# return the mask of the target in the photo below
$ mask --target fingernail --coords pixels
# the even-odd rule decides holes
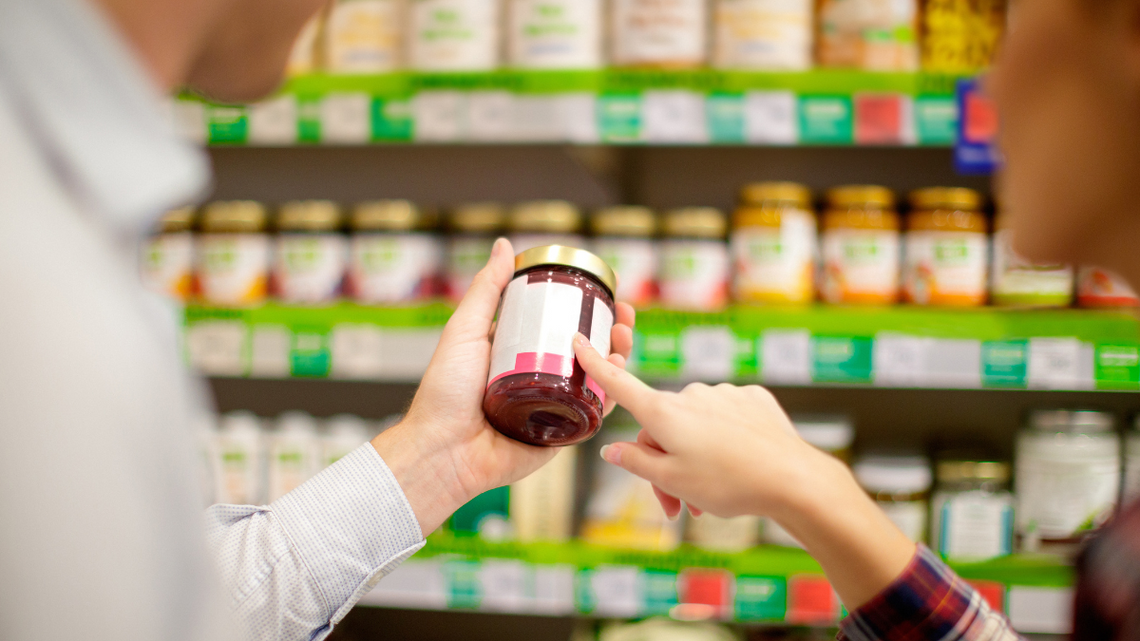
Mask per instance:
[[[680,517],[680,511],[679,511],[675,514],[670,514],[666,513],[667,519],[672,522],[673,522],[677,521]]]
[[[581,347],[585,347],[590,345],[589,340],[581,333],[579,332],[575,334],[573,341],[575,345]]]
[[[501,250],[503,243],[503,238],[498,238],[493,244],[491,252],[491,259],[497,257]]]
[[[612,464],[620,465],[620,448],[608,444],[601,447],[600,454],[602,459]]]

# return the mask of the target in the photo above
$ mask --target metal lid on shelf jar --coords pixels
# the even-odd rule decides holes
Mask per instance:
[[[233,201],[218,201],[210,203],[205,207],[201,222],[202,232],[237,233],[254,233],[264,231],[267,225],[268,219],[266,207],[259,202],[248,200],[237,200]]]
[[[912,207],[917,210],[951,209],[975,211],[980,209],[982,205],[982,197],[980,193],[971,189],[959,187],[928,187],[913,191],[908,195]]]
[[[650,208],[642,206],[623,205],[606,207],[595,211],[591,219],[591,229],[595,235],[606,236],[647,237],[655,235],[657,228],[657,219],[653,212]]]
[[[723,239],[727,231],[727,217],[721,210],[711,207],[690,207],[671,210],[664,215],[663,226],[665,236],[714,239]]]
[[[1101,411],[1082,409],[1071,410],[1065,409],[1038,409],[1030,412],[1027,421],[1028,427],[1036,431],[1049,432],[1090,433],[1103,433],[1112,431],[1115,426],[1115,420],[1113,414]]]
[[[194,222],[195,208],[191,207],[183,207],[168,211],[161,216],[156,227],[159,233],[176,233],[190,231]]]
[[[805,209],[811,208],[812,196],[810,189],[803,184],[785,181],[771,181],[746,184],[740,191],[740,200],[743,205],[755,205],[770,204],[777,205],[788,205]]]
[[[503,231],[506,225],[507,214],[503,205],[492,202],[463,203],[448,211],[447,221],[449,228],[455,231],[466,233],[473,233],[494,234]]]
[[[336,203],[326,200],[306,200],[304,201],[291,201],[284,204],[279,209],[276,220],[277,229],[283,231],[336,231],[341,227],[343,219],[340,208]]]
[[[582,227],[582,214],[578,207],[566,201],[560,200],[541,200],[521,203],[512,208],[508,220],[508,226],[510,231],[518,233],[578,233]]]
[[[933,483],[929,460],[925,456],[911,455],[903,456],[873,455],[860,459],[853,467],[854,476],[865,490],[872,493],[916,494],[928,491]]]
[[[885,209],[894,208],[896,201],[894,193],[888,188],[877,185],[844,185],[831,188],[827,192],[826,196],[829,206],[837,208],[848,208],[858,206]]]
[[[547,265],[557,265],[573,267],[586,272],[598,279],[610,291],[611,295],[616,291],[617,281],[615,273],[611,267],[603,260],[594,254],[585,250],[573,247],[558,245],[546,245],[525,250],[515,257],[515,272],[533,267]]]
[[[351,226],[354,230],[365,231],[410,231],[428,226],[429,218],[415,204],[407,200],[399,199],[392,200],[380,200],[360,202],[354,206],[351,216]]]
[[[804,441],[826,452],[833,453],[841,451],[850,447],[854,440],[854,428],[851,421],[847,416],[839,414],[804,414],[792,416],[792,422],[797,432]]]
[[[971,481],[1004,483],[1009,482],[1011,471],[1009,463],[997,461],[971,460],[944,460],[938,462],[936,466],[936,478],[941,483],[958,483]]]

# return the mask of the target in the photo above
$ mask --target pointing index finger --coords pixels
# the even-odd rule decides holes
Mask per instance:
[[[654,397],[659,393],[631,374],[602,357],[586,338],[580,333],[574,337],[573,348],[578,361],[586,372],[605,392],[608,396],[627,409],[644,425],[640,417],[654,406]]]

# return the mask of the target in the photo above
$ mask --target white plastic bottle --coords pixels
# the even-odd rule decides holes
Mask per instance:
[[[321,453],[321,445],[317,430],[317,422],[310,414],[297,411],[283,413],[277,420],[277,428],[270,438],[268,476],[268,497],[271,502],[283,496],[310,478],[317,472]]]
[[[265,461],[266,449],[261,419],[249,412],[239,411],[223,415],[220,422],[220,429],[215,440],[214,461],[215,485],[218,503],[233,504],[260,504],[265,502]]]
[[[321,451],[320,468],[323,469],[333,464],[364,443],[370,440],[371,432],[366,421],[358,416],[347,414],[339,414],[329,418],[325,425],[326,429],[321,438]]]

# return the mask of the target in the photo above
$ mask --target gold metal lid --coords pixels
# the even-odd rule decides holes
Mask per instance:
[[[574,205],[566,201],[558,200],[546,200],[520,203],[512,209],[509,216],[508,227],[512,232],[533,233],[576,233],[580,231],[582,226],[582,216],[580,210]]]
[[[916,209],[942,209],[946,208],[970,210],[977,210],[981,208],[982,202],[982,196],[976,191],[971,189],[958,187],[928,187],[911,192],[909,198],[912,207]]]
[[[284,204],[280,207],[276,220],[276,228],[283,231],[336,231],[342,226],[342,215],[339,207],[336,203],[326,200],[306,200],[304,201],[291,201]]]
[[[236,200],[234,201],[219,201],[208,204],[205,208],[201,223],[201,227],[203,232],[242,233],[260,232],[265,230],[267,223],[267,211],[265,206],[259,202],[247,200]]]
[[[482,202],[480,203],[469,203],[458,205],[449,212],[448,223],[451,229],[462,232],[471,233],[499,233],[505,228],[506,220],[506,210],[501,204],[492,202]]]
[[[783,181],[775,182],[770,181],[746,184],[741,190],[740,195],[741,202],[747,205],[758,205],[764,203],[775,203],[791,205],[806,209],[811,208],[812,196],[810,189],[803,184]]]
[[[592,253],[582,249],[559,245],[548,245],[528,249],[515,256],[515,271],[542,265],[562,265],[576,268],[591,274],[610,290],[611,297],[616,288],[616,275],[612,268],[599,257]]]
[[[649,207],[627,205],[606,207],[595,211],[591,219],[591,227],[594,234],[605,236],[626,236],[645,237],[654,235],[657,228],[657,221],[653,211]]]
[[[1011,472],[1009,464],[1005,462],[991,461],[957,460],[946,460],[936,463],[936,478],[941,482],[988,481],[1003,483],[1009,481]]]
[[[183,232],[191,230],[194,222],[195,208],[191,207],[183,207],[168,211],[160,217],[157,226],[159,233],[174,233]]]
[[[830,206],[839,208],[857,206],[870,206],[880,208],[893,208],[896,202],[894,193],[886,187],[875,185],[845,185],[832,188],[827,191],[827,200]]]
[[[722,239],[727,231],[727,217],[722,211],[711,207],[689,207],[670,211],[665,214],[663,224],[663,230],[666,236]]]
[[[353,208],[351,216],[351,225],[354,230],[390,231],[409,231],[422,227],[425,221],[425,216],[416,205],[407,200],[377,200],[357,203]]]

